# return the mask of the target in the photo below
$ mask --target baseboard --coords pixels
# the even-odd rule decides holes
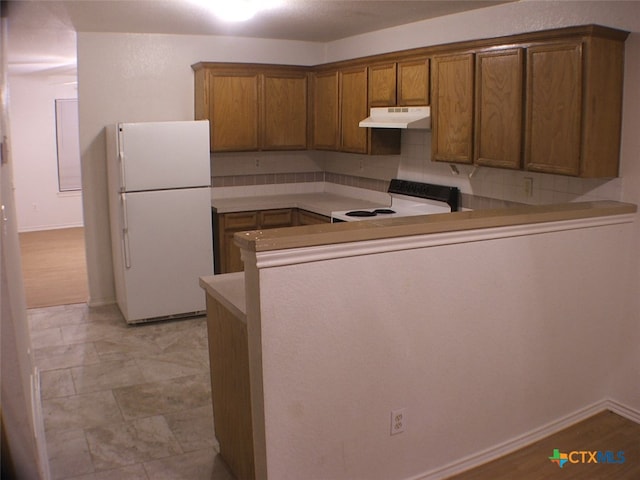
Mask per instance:
[[[113,297],[107,297],[105,298],[89,298],[87,301],[87,305],[90,307],[101,307],[103,306],[112,305],[116,303],[116,299]]]
[[[617,401],[609,398],[606,402],[607,404],[607,409],[623,417],[636,423],[640,424],[640,411],[636,410]]]
[[[61,229],[74,228],[80,228],[84,227],[84,223],[70,223],[72,224],[58,225],[45,225],[25,227],[20,227],[18,233],[24,233],[40,231],[57,230]]]
[[[609,399],[604,399],[521,435],[477,453],[462,458],[444,466],[411,478],[410,480],[437,480],[449,477],[499,458],[537,441],[605,410],[610,410],[633,421],[639,422],[633,418],[640,419],[640,413]]]

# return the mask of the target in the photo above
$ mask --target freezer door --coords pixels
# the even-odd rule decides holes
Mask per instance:
[[[124,260],[121,264],[123,286],[117,289],[118,303],[127,322],[133,323],[150,319],[205,311],[205,295],[199,284],[199,277],[213,274],[213,256],[211,222],[210,195],[209,188],[188,189],[129,193],[121,195],[124,220],[120,246]]]
[[[209,128],[208,121],[183,121],[179,122],[124,123],[118,124],[117,157],[116,161],[120,162],[120,190],[126,192],[207,186],[211,184],[210,173]]]

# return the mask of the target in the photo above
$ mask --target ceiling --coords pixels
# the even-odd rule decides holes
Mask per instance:
[[[28,71],[38,65],[48,68],[61,68],[71,62],[75,64],[75,32],[155,33],[201,35],[223,35],[321,42],[326,42],[412,22],[495,5],[514,0],[411,0],[407,1],[365,0],[284,0],[281,7],[260,13],[250,20],[242,23],[225,23],[211,14],[200,4],[192,0],[12,0],[9,4],[9,39],[8,58],[10,71]]]

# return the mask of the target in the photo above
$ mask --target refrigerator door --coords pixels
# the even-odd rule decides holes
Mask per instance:
[[[167,317],[188,315],[205,310],[205,296],[199,285],[199,277],[213,274],[213,264],[210,197],[210,188],[202,188],[126,193],[120,195],[121,223],[120,234],[116,265],[116,294],[119,306],[127,322],[131,323]]]
[[[209,142],[209,121],[177,121],[173,122],[123,123],[117,124],[117,160],[119,164],[119,179],[120,191],[140,191],[207,186],[211,184],[210,171]]]

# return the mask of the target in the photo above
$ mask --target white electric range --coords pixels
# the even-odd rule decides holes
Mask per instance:
[[[331,213],[331,223],[358,221],[386,218],[393,218],[459,211],[459,189],[455,187],[444,186],[397,179],[392,179],[389,186],[390,204],[379,208],[359,210],[336,211]]]

